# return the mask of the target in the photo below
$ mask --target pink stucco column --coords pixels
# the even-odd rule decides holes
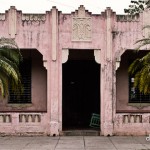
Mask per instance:
[[[56,8],[54,7],[53,7],[51,15],[52,21],[52,39],[51,56],[51,60],[50,77],[51,77],[50,82],[51,80],[50,87],[50,91],[47,91],[51,93],[50,100],[50,135],[55,136],[55,135],[59,135],[59,110],[59,97],[58,90],[59,88],[58,83],[59,79],[58,70],[58,56],[57,58],[58,50],[58,12]]]
[[[113,72],[112,65],[112,49],[113,51],[112,44],[112,25],[111,27],[112,21],[112,10],[109,8],[107,8],[106,13],[106,48],[103,59],[101,66],[101,134],[106,136],[108,135],[112,135],[113,133],[113,115],[112,102],[113,92],[112,86],[113,88],[112,81],[112,74],[113,76],[112,70]]]

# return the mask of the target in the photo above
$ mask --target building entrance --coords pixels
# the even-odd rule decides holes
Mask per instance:
[[[92,112],[93,113],[100,113],[100,65],[95,62],[94,57],[94,52],[91,50],[70,50],[69,53],[69,58],[67,63],[63,64],[63,119],[63,130],[68,129],[86,129],[90,128],[89,126]]]

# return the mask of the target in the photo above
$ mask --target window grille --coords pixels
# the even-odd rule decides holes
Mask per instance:
[[[22,94],[18,96],[15,94],[14,93],[10,88],[9,90],[9,98],[8,103],[13,103],[17,104],[24,103],[31,103],[31,67],[32,69],[31,64],[31,59],[24,59],[22,63],[20,64],[19,69],[21,74],[24,91],[23,94]]]
[[[129,77],[129,103],[150,103],[150,94],[148,94],[144,95],[143,93],[139,92],[138,88],[135,88],[134,85],[134,77]]]

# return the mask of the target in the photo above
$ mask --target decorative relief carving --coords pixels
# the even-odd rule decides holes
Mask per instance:
[[[0,21],[4,21],[5,19],[5,14],[0,13]]]
[[[82,6],[81,5],[78,11],[78,15],[76,12],[75,17],[72,18],[72,40],[75,41],[89,41],[91,40],[92,26],[92,22],[91,24],[92,20],[91,17],[86,17],[85,10],[86,9]]]
[[[46,18],[45,14],[23,14],[22,17],[22,21],[45,21],[46,19]]]
[[[123,115],[123,123],[142,123],[143,122],[142,119],[142,115],[136,115],[132,114],[134,115]]]
[[[75,41],[90,41],[91,39],[91,18],[73,18],[73,22],[72,35],[72,40]]]
[[[19,114],[19,122],[22,123],[37,123],[41,122],[41,115],[39,114]]]
[[[12,117],[11,119],[11,115],[7,114],[0,114],[0,123],[11,123]]]

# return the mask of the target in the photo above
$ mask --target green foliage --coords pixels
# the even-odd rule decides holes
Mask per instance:
[[[138,88],[140,92],[144,93],[145,94],[150,94],[150,51],[148,54],[141,58],[136,59],[129,67],[128,69],[129,75],[130,73],[133,77],[134,75],[134,87]],[[150,7],[150,0],[131,0],[131,4],[128,9],[124,9],[124,12],[130,15],[134,15],[138,14],[142,12],[146,9],[149,9]],[[150,44],[150,36],[147,37],[139,40],[137,40],[135,44],[138,44],[137,49],[138,50],[145,48],[146,46]],[[150,28],[150,25],[148,25],[143,28],[143,29],[148,28]]]
[[[131,0],[131,6],[130,4],[128,9],[124,9],[124,12],[129,14],[130,15],[135,15],[140,13],[144,11],[144,9],[149,8],[150,8],[150,0]]]
[[[150,51],[149,53],[144,56],[144,57],[136,59],[129,67],[128,72],[133,76],[135,76],[134,83],[134,87],[138,88],[140,92],[144,93],[145,94],[150,94]],[[144,47],[150,44],[150,36],[146,37],[148,38],[142,38],[144,39],[137,40],[135,44],[138,44],[137,48],[136,48],[138,52],[141,49],[147,49]],[[150,27],[149,25],[148,25],[143,28],[143,29],[147,28],[148,30]]]
[[[3,38],[1,38],[0,41],[0,92],[3,97],[5,97],[8,93],[9,88],[11,88],[14,92],[18,94],[23,92],[23,86],[21,82],[21,76],[19,72],[19,68],[18,67],[20,62],[23,59],[19,49],[17,45],[13,39]]]
[[[134,76],[135,76],[134,81],[134,87],[136,87],[140,90],[139,91],[145,94],[150,94],[150,53],[149,53],[143,57],[139,59],[139,58],[137,59],[130,65],[128,70],[131,75]]]

